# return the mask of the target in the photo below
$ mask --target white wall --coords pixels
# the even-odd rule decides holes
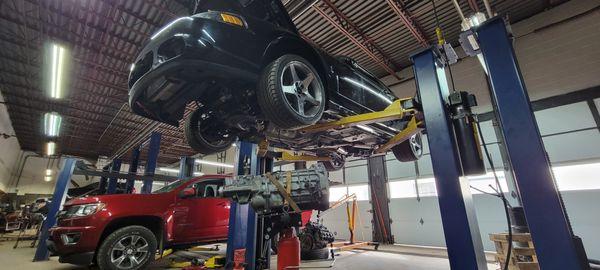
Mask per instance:
[[[21,149],[17,139],[14,137],[6,138],[0,137],[0,190],[7,192],[9,183],[12,179],[13,168],[14,168],[20,155]],[[15,133],[12,126],[7,109],[5,104],[0,104],[0,133],[6,133],[4,134],[14,135]],[[4,97],[0,94],[0,101],[4,102]]]

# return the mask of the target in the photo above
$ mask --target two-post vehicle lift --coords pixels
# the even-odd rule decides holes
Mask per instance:
[[[450,92],[444,69],[447,62],[436,46],[411,55],[417,88],[417,96],[413,99],[399,99],[383,111],[345,117],[335,121],[313,125],[300,130],[308,133],[363,124],[367,124],[398,119],[411,119],[406,128],[375,150],[375,154],[382,154],[422,130],[426,130],[438,194],[438,198],[451,269],[487,269],[483,246],[468,181],[465,177],[484,165],[474,121],[467,108],[474,105],[471,96]],[[544,269],[589,269],[581,241],[573,233],[552,175],[548,158],[546,154],[513,49],[509,26],[502,17],[495,17],[468,31],[477,43],[476,54],[482,54],[488,76],[494,110],[499,122],[517,190],[512,191],[520,196],[534,244],[540,267]],[[232,212],[230,230],[234,228],[228,244],[240,242],[228,251],[229,262],[235,261],[234,252],[245,251],[245,269],[261,269],[268,264],[269,258],[260,258],[262,265],[256,265],[256,252],[263,247],[257,244],[257,239],[263,242],[262,233],[256,224],[256,215],[249,209],[249,214]],[[254,172],[263,173],[257,169],[272,169],[272,158],[267,155],[255,145],[243,143],[242,147],[251,147],[253,151],[239,150],[238,167],[246,160],[254,160]],[[303,155],[294,155],[284,151],[277,157],[287,161],[323,160],[323,158]],[[270,160],[268,167],[255,162],[261,158]],[[244,232],[234,231],[239,228],[247,228]]]

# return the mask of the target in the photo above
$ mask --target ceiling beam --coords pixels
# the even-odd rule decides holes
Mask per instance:
[[[381,50],[369,36],[368,36],[359,28],[346,16],[329,0],[322,0],[321,3],[313,5],[312,8],[352,42],[362,50],[374,61],[387,71],[392,76],[399,80],[402,79],[395,73],[398,69],[391,60],[391,58]],[[335,14],[332,16],[327,13],[326,9],[330,10]]]
[[[411,15],[398,0],[386,0],[386,1],[390,7],[394,12],[400,19],[404,25],[410,32],[417,41],[423,47],[428,47],[429,45],[428,41],[423,32],[417,25],[413,19]]]

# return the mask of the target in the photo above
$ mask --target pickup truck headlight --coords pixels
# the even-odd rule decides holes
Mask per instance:
[[[102,209],[104,208],[105,204],[101,203],[92,203],[94,204],[89,204],[75,205],[63,211],[59,214],[60,217],[65,218],[82,217],[89,216],[98,212]]]

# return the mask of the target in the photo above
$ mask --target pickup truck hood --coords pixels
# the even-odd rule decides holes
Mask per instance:
[[[104,203],[109,204],[116,202],[122,202],[133,203],[145,201],[148,202],[157,200],[161,200],[170,194],[168,193],[163,193],[159,194],[124,194],[104,195],[84,197],[78,197],[66,202],[64,206],[68,206],[86,204],[96,203],[100,202]]]

